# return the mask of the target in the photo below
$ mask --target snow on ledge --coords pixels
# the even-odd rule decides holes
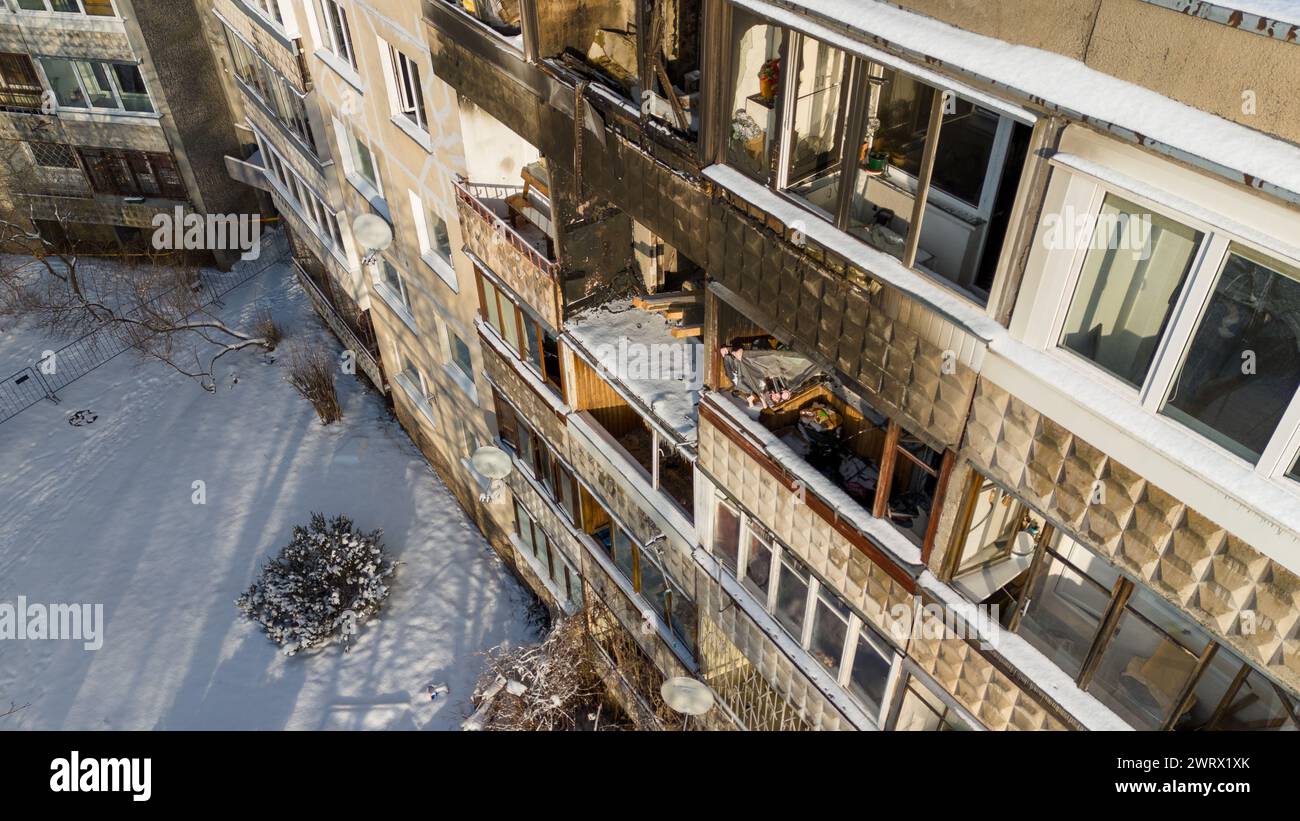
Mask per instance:
[[[990,645],[1000,656],[1025,675],[1037,687],[1089,730],[1133,730],[1130,726],[1092,695],[1083,691],[1061,668],[1049,660],[1022,637],[996,627],[991,635],[980,634],[980,640]],[[928,569],[919,575],[918,586],[935,596],[946,608],[960,617],[967,627],[976,628],[987,621],[979,615],[975,605],[964,598],[953,588],[941,582]]]
[[[737,0],[738,4],[856,52],[869,48],[817,23],[817,17],[870,38],[881,38],[898,49],[932,58],[1074,114],[1113,125],[1221,166],[1300,194],[1300,147],[1168,98],[1163,94],[1098,71],[1070,57],[966,31],[938,20],[873,0]],[[1273,14],[1289,7],[1294,17],[1296,2],[1272,2]]]
[[[636,308],[629,297],[607,302],[579,313],[566,323],[567,334],[585,353],[584,359],[596,366],[601,375],[620,393],[628,392],[644,410],[645,408],[676,442],[693,443],[697,435],[697,414],[702,376],[702,345],[687,338],[677,338],[672,335],[668,320],[661,314]],[[677,364],[684,365],[687,373],[676,373]],[[668,366],[668,375],[658,372]]]

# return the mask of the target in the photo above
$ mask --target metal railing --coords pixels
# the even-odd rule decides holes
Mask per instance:
[[[458,199],[462,201],[482,219],[491,226],[496,235],[509,243],[535,266],[551,278],[557,278],[559,271],[559,264],[540,251],[501,216],[484,203],[483,199],[505,199],[505,195],[522,192],[522,187],[495,184],[473,183],[459,176],[453,180]]]
[[[387,392],[383,371],[376,357],[351,329],[334,308],[333,304],[320,289],[297,260],[293,260],[293,264],[299,282],[314,304],[317,312],[326,324],[355,356],[358,368],[365,373],[375,387],[382,392]]]
[[[0,382],[0,423],[5,422],[44,399],[59,402],[57,392],[136,345],[131,336],[115,323],[105,323]],[[282,263],[287,253],[283,243],[273,237],[264,243],[263,252],[273,251],[272,259],[251,270],[203,271],[194,287],[207,292],[199,307],[219,303],[221,297],[275,265]],[[154,300],[160,300],[168,295],[163,293]]]

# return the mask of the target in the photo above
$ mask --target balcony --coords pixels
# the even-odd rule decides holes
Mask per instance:
[[[368,314],[357,306],[348,295],[334,284],[324,266],[309,255],[300,254],[293,264],[299,282],[311,300],[317,313],[354,356],[357,367],[382,394],[387,392],[378,346]]]
[[[477,183],[461,178],[454,180],[466,251],[480,264],[488,268],[534,308],[554,327],[561,327],[559,283],[559,267],[555,251],[549,197],[544,176],[525,167],[523,185]]]
[[[692,313],[699,309],[698,293],[680,292],[675,297],[659,296],[617,299],[579,313],[569,320],[567,341],[576,354],[573,389],[575,408],[585,411],[603,432],[605,441],[613,452],[621,454],[629,469],[665,497],[688,519],[694,515],[694,461],[692,453],[697,434],[697,409],[703,378],[703,346],[694,338],[700,329]]]

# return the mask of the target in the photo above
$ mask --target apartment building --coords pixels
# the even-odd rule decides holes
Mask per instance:
[[[716,707],[692,726],[737,729],[1297,729],[1300,686],[1300,204],[1300,15],[1276,21],[1254,0],[1191,4],[1173,0],[839,2],[822,0],[216,0],[210,13],[254,149],[229,167],[273,197],[300,248],[300,277],[345,339],[356,337],[404,426],[504,557],[556,614],[581,614],[609,671],[609,685],[642,727],[681,726],[658,694],[666,677],[693,676],[712,688]],[[469,457],[488,443],[510,453],[514,467],[495,499]],[[361,213],[387,219],[396,239],[382,254],[355,245],[350,226]]]
[[[257,208],[250,191],[230,178],[221,157],[237,151],[236,137],[199,14],[191,5],[120,0],[2,0],[0,7],[0,164],[4,178],[2,207],[8,218],[37,227],[51,241],[78,240],[82,249],[116,250],[146,247],[159,213],[239,214]],[[239,255],[218,252],[217,263],[228,264]]]

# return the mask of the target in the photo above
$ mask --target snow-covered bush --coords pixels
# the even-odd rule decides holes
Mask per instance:
[[[260,579],[235,601],[244,616],[261,624],[270,639],[282,647],[287,655],[326,644],[338,636],[347,651],[359,626],[379,610],[389,591],[387,581],[395,567],[381,542],[382,531],[361,534],[346,516],[340,515],[331,519],[314,512],[308,527],[295,526],[290,544],[264,565]]]

